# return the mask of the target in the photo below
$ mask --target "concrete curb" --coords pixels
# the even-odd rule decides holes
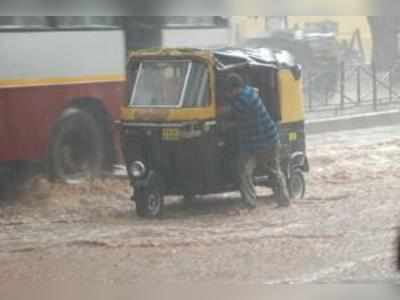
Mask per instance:
[[[369,128],[383,126],[388,126],[400,123],[400,110],[392,110],[390,111],[371,113],[341,117],[325,119],[307,121],[305,126],[307,134],[318,134],[326,132],[342,131],[347,130]]]

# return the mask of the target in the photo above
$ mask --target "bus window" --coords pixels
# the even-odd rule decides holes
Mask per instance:
[[[111,16],[63,16],[59,17],[54,17],[56,27],[65,27],[69,28],[74,27],[105,27],[116,26],[117,24],[116,18]]]
[[[0,27],[11,26],[15,25],[16,21],[15,19],[18,17],[6,16],[0,16]]]
[[[227,26],[227,19],[221,17],[207,16],[169,16],[164,18],[164,22],[166,26],[173,26],[171,27],[177,26],[200,27],[222,27]]]

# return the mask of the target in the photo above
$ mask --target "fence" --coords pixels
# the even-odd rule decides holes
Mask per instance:
[[[399,80],[400,63],[396,63],[389,72],[377,72],[375,65],[348,65],[341,63],[336,70],[313,72],[307,72],[304,77],[304,87],[306,98],[305,110],[309,118],[316,118],[370,112],[399,108],[400,100],[400,89]]]

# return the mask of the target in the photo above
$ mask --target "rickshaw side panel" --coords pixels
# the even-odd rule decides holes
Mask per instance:
[[[280,101],[281,119],[282,123],[289,123],[304,122],[304,98],[302,88],[302,83],[300,79],[298,80],[295,79],[291,70],[287,69],[283,69],[278,72],[279,80]]]
[[[205,132],[199,137],[189,139],[185,139],[176,144],[175,160],[173,174],[175,173],[174,181],[170,184],[169,194],[204,194],[209,193],[218,183],[218,170],[216,162],[216,147],[215,134],[214,129],[208,132]],[[171,176],[171,174],[165,173],[164,176]]]
[[[293,72],[288,69],[283,69],[278,72],[279,80],[279,86],[281,114],[280,133],[282,148],[282,165],[287,169],[292,164],[296,162],[294,157],[300,155],[304,157],[304,165],[300,166],[304,171],[308,171],[308,163],[306,155],[306,151],[304,113],[304,99],[301,78],[297,79],[293,76]]]

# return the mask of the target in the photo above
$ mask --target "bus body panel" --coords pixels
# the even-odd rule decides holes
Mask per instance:
[[[2,148],[0,160],[41,160],[45,158],[47,151],[51,131],[57,120],[65,108],[69,106],[75,99],[90,97],[94,99],[99,99],[107,112],[111,114],[113,120],[119,120],[119,106],[115,106],[115,99],[122,99],[124,95],[123,85],[118,82],[112,82],[108,83],[99,83],[36,87],[32,87],[5,89],[0,89],[0,101],[8,106],[7,113],[8,125],[5,132],[8,143]]]
[[[77,30],[69,31],[0,32],[0,136],[1,140],[0,161],[15,160],[42,160],[46,158],[51,131],[63,111],[77,99],[89,99],[98,100],[109,114],[113,122],[119,119],[121,102],[125,96],[125,48],[123,32],[119,30]]]
[[[1,86],[14,84],[12,80],[16,80],[16,84],[41,84],[40,80],[62,80],[67,79],[76,81],[106,80],[114,75],[122,76],[125,71],[125,48],[123,32],[119,30],[78,30],[74,31],[0,32],[0,82]]]

